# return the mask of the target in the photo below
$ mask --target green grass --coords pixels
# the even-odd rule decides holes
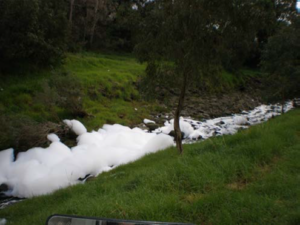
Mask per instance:
[[[148,116],[153,106],[142,101],[136,86],[137,80],[144,74],[145,66],[136,62],[136,60],[130,55],[108,55],[89,53],[83,53],[79,54],[69,54],[64,67],[66,71],[70,71],[79,79],[85,93],[83,101],[84,108],[91,117],[82,121],[90,128],[98,128],[106,123],[117,123],[125,125],[133,125],[141,122],[143,118]]]
[[[263,73],[259,70],[243,68],[238,71],[232,72],[227,71],[223,70],[220,75],[219,79],[219,83],[222,84],[217,87],[224,91],[232,90],[247,86],[248,84],[249,86],[249,80],[256,78],[261,79],[263,75]]]
[[[136,162],[122,166],[114,170],[100,175],[95,179],[84,185],[78,185],[58,191],[51,195],[38,197],[19,203],[0,211],[0,218],[6,218],[10,224],[43,224],[48,216],[55,213],[138,220],[190,222],[197,224],[300,224],[300,176],[300,110],[295,110],[265,123],[240,132],[236,135],[213,138],[197,144],[184,146],[184,155],[180,156],[174,148],[149,155]]]
[[[64,119],[79,119],[87,126],[88,130],[100,128],[104,124],[112,124],[116,123],[131,126],[141,123],[144,118],[149,117],[150,112],[156,112],[158,108],[155,103],[144,102],[141,98],[137,86],[138,81],[145,72],[145,65],[138,63],[132,55],[128,54],[105,54],[84,52],[76,54],[67,54],[64,64],[60,67],[42,71],[30,72],[29,71],[16,74],[8,74],[1,76],[0,91],[0,121],[7,123],[6,126],[0,126],[0,136],[13,136],[19,128],[19,124],[23,124],[28,120],[28,126],[36,123],[44,123],[48,121],[56,122],[60,122]],[[11,141],[4,140],[0,137],[0,149],[9,148],[15,144]],[[80,112],[84,112],[86,116],[83,118],[78,115],[76,109],[80,106]],[[12,127],[11,132],[13,133],[9,133],[2,127]]]

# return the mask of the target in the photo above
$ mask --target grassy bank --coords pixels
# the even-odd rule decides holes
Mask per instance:
[[[27,72],[4,76],[0,85],[0,109],[3,114],[14,114],[17,116],[26,116],[36,121],[55,121],[68,116],[74,116],[72,110],[77,110],[72,108],[72,104],[76,104],[86,113],[84,121],[89,125],[94,124],[98,126],[108,122],[113,123],[131,124],[137,122],[146,111],[142,107],[142,103],[136,85],[137,81],[144,73],[145,66],[140,64],[130,55],[111,55],[88,53],[82,53],[78,54],[68,54],[63,65],[61,67],[50,70],[32,72]],[[79,99],[72,99],[75,97]]]
[[[67,118],[80,120],[86,125],[89,130],[100,128],[104,123],[112,124],[116,123],[129,126],[140,123],[144,118],[149,117],[150,112],[160,111],[160,107],[154,104],[144,102],[140,97],[137,86],[138,80],[144,74],[145,66],[140,64],[130,55],[85,53],[78,54],[68,54],[62,67],[41,71],[30,72],[24,71],[13,75],[9,74],[1,76],[0,91],[0,122],[2,125],[0,128],[0,150],[11,147],[15,147],[16,151],[22,150],[26,150],[31,147],[32,137],[24,138],[24,133],[39,133],[46,137],[44,130],[52,130],[47,127],[48,121],[58,123]],[[35,145],[42,146],[41,141]]]
[[[112,171],[102,174],[95,179],[83,185],[79,185],[58,191],[51,195],[34,198],[17,204],[0,211],[0,218],[6,218],[10,224],[43,224],[48,216],[55,213],[127,219],[165,221],[190,222],[197,224],[300,224],[300,181],[299,177],[300,167],[300,110],[295,110],[265,123],[240,132],[233,136],[227,136],[210,139],[201,143],[185,146],[185,152],[183,156],[179,156],[174,148],[147,156],[136,162],[122,166]]]

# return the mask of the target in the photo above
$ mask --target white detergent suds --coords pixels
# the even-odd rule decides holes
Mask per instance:
[[[252,125],[258,124],[266,121],[275,116],[281,115],[282,106],[278,104],[273,105],[262,105],[250,111],[244,111],[240,114],[236,114],[231,116],[217,118],[204,121],[197,121],[190,118],[180,118],[180,124],[181,130],[184,134],[184,143],[190,143],[193,141],[209,138],[213,136],[218,136],[231,134],[235,134],[238,130],[247,128]],[[159,133],[169,134],[174,128],[174,120],[170,120],[165,122],[165,126],[164,126],[153,131],[154,133],[161,134]],[[284,109],[285,113],[293,108],[292,101],[286,103]]]
[[[173,129],[173,124],[174,120],[166,121],[164,126],[150,133],[138,128],[131,129],[127,127],[119,125],[105,125],[97,131],[88,132],[81,122],[74,120],[65,120],[64,122],[78,135],[77,140],[77,146],[70,148],[63,144],[55,134],[48,135],[48,139],[53,143],[47,148],[31,148],[27,152],[19,153],[16,160],[13,159],[13,149],[4,150],[0,152],[0,184],[6,184],[9,189],[5,194],[9,196],[24,198],[48,194],[56,190],[72,185],[80,183],[89,175],[96,176],[104,171],[108,171],[120,165],[134,161],[142,157],[147,154],[156,152],[167,148],[174,145],[173,138],[168,135]],[[251,125],[263,122],[281,113],[281,106],[277,105],[262,105],[248,112],[245,111],[240,114],[227,117],[223,117],[204,121],[196,121],[189,118],[181,118],[180,124],[186,144],[194,140],[206,139],[213,136],[236,133],[240,129],[244,129]],[[288,102],[283,110],[285,111],[292,109],[292,103]],[[150,123],[155,122],[145,119],[144,123]]]
[[[13,162],[13,149],[4,150],[0,152],[0,184],[5,183],[9,188],[7,195],[23,198],[29,198],[35,196],[44,195],[65,187],[82,182],[78,178],[84,178],[88,174],[95,176],[104,171],[108,171],[120,165],[134,161],[142,157],[147,154],[156,152],[163,149],[173,146],[173,138],[167,135],[163,134],[158,135],[153,133],[148,133],[138,128],[131,129],[127,127],[119,125],[106,125],[98,131],[87,132],[84,126],[78,121],[73,120],[71,121],[65,120],[66,124],[71,127],[76,134],[78,134],[76,147],[70,148],[63,144],[55,134],[48,135],[48,139],[53,143],[47,148],[33,148],[25,152],[19,153],[16,160]]]

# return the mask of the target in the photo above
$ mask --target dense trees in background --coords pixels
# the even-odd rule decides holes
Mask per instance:
[[[106,49],[122,51],[131,51],[134,45],[133,34],[137,25],[140,21],[140,12],[145,4],[146,0],[72,0],[68,0],[69,8],[69,20],[71,27],[72,39],[75,49],[78,48],[97,49]]]
[[[95,50],[104,49],[116,51],[124,51],[131,52],[136,44],[142,40],[140,34],[144,32],[144,26],[150,26],[155,30],[155,23],[160,20],[161,12],[158,6],[166,4],[164,0],[155,1],[139,0],[36,0],[29,1],[20,0],[0,0],[0,49],[1,69],[5,66],[10,67],[14,63],[44,65],[54,64],[61,61],[64,51]],[[295,14],[294,6],[296,0],[266,0],[238,1],[226,0],[217,4],[213,1],[209,4],[202,0],[197,2],[205,7],[211,7],[211,11],[203,13],[203,9],[197,9],[203,20],[213,20],[215,32],[213,38],[217,40],[222,35],[223,51],[219,51],[223,67],[229,71],[244,65],[254,67],[259,65],[261,54],[270,36],[275,35],[278,29],[278,24],[290,21]]]
[[[138,8],[142,1],[92,0],[34,0],[30,1],[22,0],[0,0],[0,70],[10,69],[22,65],[39,66],[37,67],[53,65],[59,63],[63,58],[64,52],[68,50],[72,51],[76,51],[84,49],[90,50],[103,49],[127,51],[131,51],[133,47],[133,43],[132,32],[135,24],[138,20]]]
[[[269,86],[268,95],[269,99],[277,100],[280,99],[284,102],[287,99],[295,97],[300,95],[300,27],[300,17],[295,17],[291,19],[291,24],[288,26],[281,26],[277,33],[274,36],[270,37],[262,56],[262,68],[269,74],[268,79],[270,85]]]
[[[0,69],[10,69],[15,66],[22,64],[22,65],[29,64],[40,66],[55,64],[61,60],[65,50],[67,49],[68,25],[66,17],[66,13],[65,4],[60,0],[50,0],[46,1],[40,0],[34,0],[30,1],[24,0],[0,0]]]
[[[160,20],[161,10],[158,5],[163,6],[167,3],[163,0],[156,1],[138,0],[50,0],[46,1],[40,0],[27,1],[23,0],[0,0],[0,54],[2,66],[9,65],[13,62],[17,62],[44,65],[52,64],[61,61],[63,51],[95,50],[104,49],[116,51],[124,51],[131,52],[136,44],[145,38],[140,35],[145,31],[145,25],[149,29],[156,29],[155,24]],[[278,29],[278,24],[291,20],[295,13],[293,0],[276,1],[270,0],[236,1],[228,0],[217,3],[213,1],[209,4],[204,1],[194,1],[204,5],[197,9],[203,20],[208,20],[214,22],[214,40],[222,38],[223,51],[219,51],[223,67],[230,70],[246,65],[251,67],[258,66],[260,62],[261,53],[269,37],[274,35]],[[210,7],[209,11],[203,12],[204,8]],[[187,4],[195,2],[187,0]],[[203,30],[202,35],[207,32]]]

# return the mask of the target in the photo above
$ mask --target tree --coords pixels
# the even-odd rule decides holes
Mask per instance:
[[[269,39],[262,57],[262,66],[265,71],[269,73],[268,79],[271,89],[268,93],[269,98],[276,100],[280,99],[284,103],[286,99],[295,97],[300,94],[299,84],[300,82],[300,42],[299,44],[300,36],[300,17],[297,16],[291,19],[291,24],[282,25],[281,29],[273,36],[269,38]]]
[[[70,0],[70,4],[69,17],[69,22],[72,28],[73,14],[74,4],[75,0]]]
[[[59,0],[47,0],[49,1],[35,0],[30,1],[22,0],[0,0],[0,29],[1,33],[0,38],[0,68],[4,68],[8,69],[21,64],[28,64],[40,66],[46,66],[57,63],[62,59],[66,45],[68,28],[65,6],[63,2]]]
[[[172,73],[172,77],[177,84],[181,86],[176,111],[174,117],[174,128],[176,145],[180,153],[183,152],[181,140],[182,140],[180,126],[180,114],[184,104],[185,94],[187,89],[192,83],[205,82],[218,79],[219,72],[223,67],[224,56],[227,54],[229,58],[244,59],[244,56],[234,57],[241,50],[247,50],[249,45],[253,44],[256,36],[258,21],[260,9],[254,8],[259,0],[245,1],[240,0],[236,1],[230,0],[223,1],[213,0],[189,0],[185,1],[177,0],[163,0],[161,1],[153,1],[146,6],[154,8],[148,14],[144,21],[141,22],[140,29],[142,32],[139,43],[136,47],[136,51],[139,59],[148,63],[147,72],[149,76],[155,77],[155,73],[162,71],[165,66],[171,64],[173,69]],[[170,73],[159,73],[162,77]]]

